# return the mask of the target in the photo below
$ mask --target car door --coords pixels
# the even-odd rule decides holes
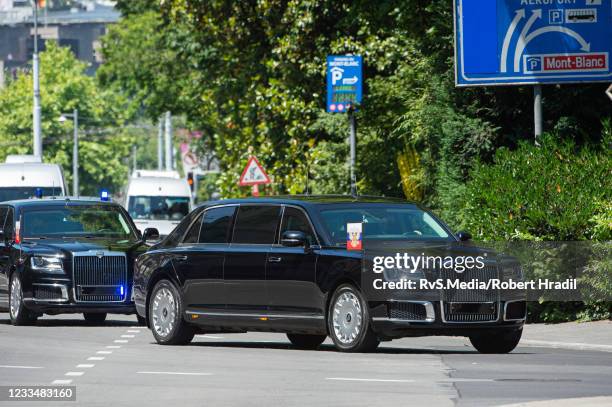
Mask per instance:
[[[283,213],[278,243],[273,246],[269,252],[266,270],[266,277],[269,299],[270,315],[276,314],[291,318],[299,317],[306,318],[324,315],[324,296],[316,284],[316,269],[319,246],[318,241],[310,221],[303,209],[292,206],[285,206]],[[308,242],[307,246],[287,247],[280,244],[283,234],[287,231],[300,231],[306,235]]]
[[[182,242],[173,252],[173,263],[184,283],[183,289],[184,299],[187,310],[198,312],[212,312],[224,309],[226,301],[223,279],[223,269],[225,254],[229,244],[229,236],[236,206],[222,206],[209,208],[199,215],[191,226]]]
[[[10,265],[10,247],[8,243],[10,240],[11,236],[5,233],[10,233],[13,228],[9,226],[7,231],[5,219],[6,220],[9,210],[9,206],[0,206],[0,228],[2,228],[5,237],[0,240],[0,308],[4,309],[8,308],[8,273]]]
[[[226,255],[224,271],[224,278],[227,309],[228,313],[240,314],[267,315],[268,297],[266,286],[265,275],[267,256],[275,240],[281,211],[280,205],[261,205],[241,204],[237,212],[232,238],[232,242]]]

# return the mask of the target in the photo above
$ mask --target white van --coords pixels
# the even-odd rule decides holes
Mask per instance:
[[[127,190],[125,206],[140,231],[150,227],[157,228],[161,236],[167,236],[176,226],[191,210],[193,206],[193,201],[190,186],[176,171],[153,171],[137,170],[132,175]]]
[[[13,162],[9,163],[0,164],[0,202],[21,199],[27,199],[37,196],[37,190],[44,196],[66,196],[66,190],[65,182],[61,167],[56,164],[51,164],[36,162]]]

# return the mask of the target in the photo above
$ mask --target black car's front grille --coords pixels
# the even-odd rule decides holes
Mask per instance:
[[[499,310],[498,303],[460,303],[460,307],[455,306],[458,303],[443,303],[445,320],[449,322],[464,322],[468,323],[473,322],[492,322],[497,320]]]
[[[101,256],[79,255],[74,256],[73,261],[73,270],[75,293],[75,300],[83,302],[120,302],[124,300],[127,292],[127,263],[126,258],[123,254],[119,255],[106,255]]]
[[[33,292],[35,300],[49,301],[50,300],[60,300],[67,299],[63,297],[62,290],[60,286],[45,285],[33,285]]]
[[[499,294],[498,290],[469,289],[451,288],[442,291],[442,300],[450,302],[491,302],[498,301]],[[498,278],[497,266],[493,264],[489,264],[480,269],[476,268],[467,269],[460,273],[450,269],[442,269],[439,277],[445,281],[456,280],[463,282],[469,282],[476,279],[480,282],[486,282],[489,280]]]
[[[388,305],[388,309],[389,317],[393,319],[407,320],[416,321],[425,321],[427,317],[426,306],[422,304],[411,302],[393,302]]]

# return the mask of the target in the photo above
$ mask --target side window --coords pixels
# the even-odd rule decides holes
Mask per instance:
[[[203,219],[202,226],[199,238],[200,243],[227,243],[231,223],[236,207],[232,206],[227,206],[225,207],[213,208],[206,211]]]
[[[4,228],[6,216],[9,209],[8,207],[4,206],[0,206],[0,228]]]
[[[270,244],[274,243],[276,230],[280,211],[280,206],[248,206],[239,206],[236,224],[234,228],[232,243]]]
[[[300,210],[296,208],[292,207],[286,207],[285,210],[281,227],[281,237],[284,232],[289,231],[301,231],[306,235],[310,245],[316,244],[316,240],[312,229],[304,213]]]
[[[4,230],[5,236],[11,236],[12,238],[14,231],[14,212],[13,208],[8,208],[8,210],[6,220],[4,223]]]
[[[191,226],[184,238],[182,243],[197,243],[199,240],[200,231],[202,219],[202,214],[200,214],[196,220]]]

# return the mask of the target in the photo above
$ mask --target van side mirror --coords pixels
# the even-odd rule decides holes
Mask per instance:
[[[301,246],[308,247],[308,240],[305,233],[301,231],[294,231],[288,230],[290,231],[286,231],[282,234],[281,241],[281,245],[289,247],[299,247]]]
[[[472,239],[472,235],[468,232],[466,231],[458,231],[456,234],[457,238],[461,241],[468,241]]]
[[[146,228],[143,233],[142,238],[143,241],[156,240],[158,240],[160,236],[158,229],[154,228]]]

